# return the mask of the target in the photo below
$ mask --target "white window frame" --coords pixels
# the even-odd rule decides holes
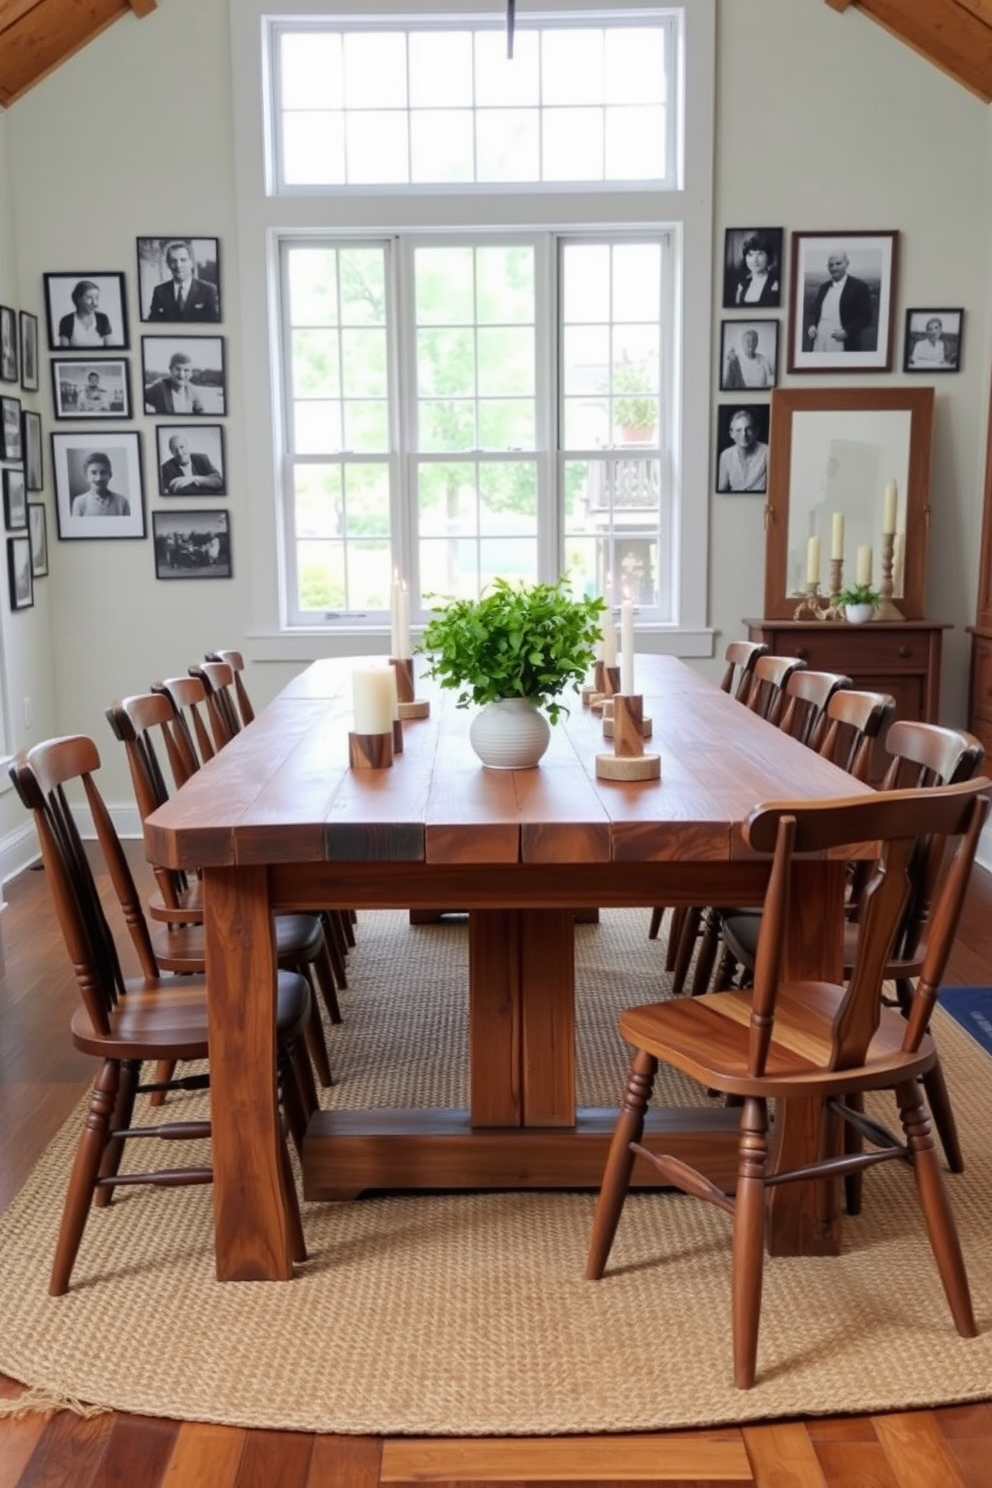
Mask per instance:
[[[250,589],[248,642],[253,660],[305,661],[323,655],[381,653],[385,629],[381,624],[343,623],[334,629],[287,627],[283,582],[285,559],[282,523],[271,495],[278,485],[283,437],[272,395],[281,374],[276,312],[279,294],[278,238],[286,232],[364,236],[423,231],[459,233],[469,217],[472,231],[549,228],[546,195],[487,190],[471,195],[410,188],[406,193],[361,191],[275,197],[267,193],[264,145],[267,134],[267,60],[262,42],[268,15],[333,15],[329,0],[230,0],[238,244],[226,261],[236,264],[237,338],[232,334],[232,358],[240,357],[244,442],[246,552]],[[680,494],[673,516],[673,539],[678,548],[673,597],[674,623],[638,628],[638,648],[687,656],[712,656],[713,634],[708,621],[708,550],[712,457],[710,446],[710,349],[712,336],[716,0],[684,0],[684,137],[680,142],[681,169],[678,188],[666,194],[610,188],[611,223],[618,228],[670,227],[680,244],[676,267],[675,394],[673,436]],[[554,197],[553,227],[562,233],[594,230],[599,224],[587,221],[587,195],[565,190]],[[446,15],[493,15],[493,0],[436,0],[431,11]],[[424,12],[413,0],[383,0],[380,10],[400,17]],[[583,0],[543,0],[546,12],[604,9]],[[653,7],[631,3],[629,12]]]

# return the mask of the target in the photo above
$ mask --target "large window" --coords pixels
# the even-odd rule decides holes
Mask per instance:
[[[393,573],[399,568],[417,594],[476,594],[496,575],[534,579],[568,571],[577,590],[599,593],[609,574],[618,595],[624,587],[645,614],[670,619],[670,577],[660,554],[670,553],[671,489],[662,477],[671,421],[664,364],[672,312],[668,233],[581,240],[550,234],[470,242],[417,238],[368,242],[284,240],[283,273],[288,379],[286,508],[293,561],[291,616],[300,624],[387,612]]]

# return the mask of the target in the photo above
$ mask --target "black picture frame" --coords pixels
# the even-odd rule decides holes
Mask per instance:
[[[723,308],[745,310],[752,314],[781,305],[785,231],[783,227],[733,228],[725,229]],[[759,264],[747,262],[747,255],[754,250],[766,253],[767,270],[760,282],[752,283],[752,274]],[[751,300],[745,297],[750,293],[757,296]]]
[[[5,530],[9,532],[26,529],[28,521],[25,477],[23,469],[5,468],[2,473],[2,487]]]
[[[18,398],[6,395],[0,395],[0,459],[13,462],[20,462],[23,457],[23,446],[21,416],[22,409],[21,402]]]
[[[719,386],[720,390],[751,394],[769,390],[778,384],[778,320],[741,319],[721,321],[721,340]],[[753,352],[749,355],[752,342],[750,332],[753,332]]]
[[[39,387],[39,363],[38,320],[37,316],[22,309],[19,313],[20,352],[20,386],[25,391],[37,391]]]
[[[224,338],[220,336],[172,336],[142,336],[142,394],[145,413],[167,418],[192,418],[226,416],[227,404]],[[192,370],[188,381],[190,404],[183,407],[175,406],[174,379],[170,376],[174,362],[184,360]]]
[[[183,325],[220,323],[223,319],[221,293],[220,246],[218,238],[178,234],[161,237],[144,236],[136,238],[139,314],[142,323]],[[182,254],[184,249],[191,272],[182,309],[177,306],[174,290],[177,276],[173,272],[173,265]]]
[[[34,605],[34,593],[30,539],[29,535],[26,531],[7,538],[7,561],[10,607],[13,612],[29,608]]]
[[[26,478],[26,489],[30,492],[42,491],[44,487],[43,448],[41,415],[33,410],[22,410],[22,421],[23,458]]]
[[[226,463],[224,429],[221,424],[199,423],[195,424],[161,424],[156,426],[156,437],[159,495],[168,498],[214,498],[227,495]],[[186,444],[190,471],[178,468],[175,446],[179,441]]]
[[[893,356],[893,334],[899,235],[896,231],[793,232],[788,351],[789,373],[850,373],[891,371]],[[832,262],[838,261],[843,286],[839,311],[828,329],[823,314],[824,299],[836,274]]]
[[[47,509],[42,502],[28,502],[28,521],[31,555],[32,577],[37,578],[47,576],[49,572],[48,556]]]
[[[104,271],[48,272],[43,274],[49,349],[53,351],[73,350],[86,352],[110,349],[128,349],[129,335],[124,273],[117,271]],[[99,303],[94,307],[99,320],[93,334],[98,332],[104,317],[109,325],[106,333],[93,341],[72,340],[73,330],[72,323],[78,301],[95,289]]]
[[[59,421],[117,420],[131,418],[132,412],[128,358],[54,357],[50,361],[54,418]]]
[[[735,401],[717,406],[717,432],[714,468],[714,490],[720,494],[757,494],[767,492],[768,452],[770,421],[770,405]],[[747,415],[751,419],[755,435],[755,445],[763,447],[764,457],[756,449],[751,476],[746,485],[735,478],[732,461],[722,459],[724,455],[734,450],[736,442],[729,431],[737,415]]]
[[[10,307],[0,304],[0,380],[14,383],[18,382],[18,364],[17,325],[15,311]]]
[[[70,433],[52,432],[51,440],[57,528],[60,541],[143,538],[146,534],[140,435],[136,432],[119,430],[94,432],[81,430]],[[110,493],[119,496],[128,508],[126,512],[92,513],[75,509],[78,499],[92,488],[87,472],[94,456],[102,456],[111,468]]]
[[[177,510],[171,508],[152,512],[152,523],[156,578],[167,581],[187,579],[226,579],[232,577],[230,517],[227,508],[202,508]]]
[[[951,309],[914,308],[906,310],[902,371],[913,374],[936,375],[959,372],[961,368],[964,310],[959,307]]]

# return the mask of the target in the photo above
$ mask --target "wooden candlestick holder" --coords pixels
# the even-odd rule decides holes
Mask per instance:
[[[394,755],[403,752],[404,748],[403,722],[398,718],[393,721],[392,731]]]
[[[389,733],[371,734],[363,734],[349,731],[349,762],[352,769],[380,769],[393,766],[395,724]]]
[[[877,606],[873,618],[880,621],[901,621],[905,617],[893,601],[893,570],[895,533],[883,533],[881,563],[882,576],[880,585],[881,601]]]
[[[819,580],[807,581],[805,595],[796,607],[792,618],[797,621],[804,620],[820,620],[825,618],[825,613],[829,606],[830,601],[819,593]]]
[[[415,683],[413,659],[390,657],[390,664],[394,669],[396,677],[399,719],[403,720],[430,717],[430,704],[428,700],[417,699],[415,695]]]
[[[603,733],[605,738],[614,738],[614,712],[615,698],[605,699],[602,708],[602,715]],[[641,718],[640,729],[642,738],[651,738],[653,731],[653,726],[651,718]]]
[[[598,778],[625,782],[659,779],[661,774],[660,754],[645,754],[643,747],[645,721],[643,717],[643,696],[635,694],[628,695],[617,693],[613,698],[612,736],[614,741],[614,753],[596,754],[596,773]]]
[[[604,702],[619,693],[620,685],[620,666],[608,666],[597,662],[597,670],[601,665],[602,671],[602,687],[599,695],[594,696],[590,704],[593,711],[602,712]]]

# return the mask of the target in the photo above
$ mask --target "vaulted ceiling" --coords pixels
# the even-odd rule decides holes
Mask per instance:
[[[8,107],[57,66],[125,14],[145,17],[156,9],[157,0],[0,0],[0,106]],[[987,102],[992,101],[992,0],[824,0],[835,11],[859,10]]]

